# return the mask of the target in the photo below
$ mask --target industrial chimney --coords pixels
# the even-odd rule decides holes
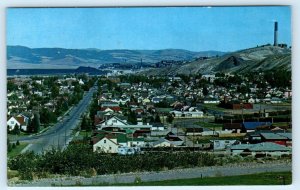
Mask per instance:
[[[278,44],[278,24],[277,20],[274,24],[274,46],[277,46]]]

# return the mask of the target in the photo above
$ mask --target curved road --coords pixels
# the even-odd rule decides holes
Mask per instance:
[[[30,143],[23,151],[33,151],[38,154],[42,153],[47,150],[51,149],[52,147],[57,148],[64,149],[72,139],[72,132],[80,122],[81,115],[86,111],[93,97],[93,93],[97,91],[97,87],[95,84],[84,96],[82,100],[76,105],[75,105],[67,115],[63,117],[63,119],[56,124],[45,132],[37,135],[33,135],[28,137],[21,137],[16,140],[22,141],[26,141]]]

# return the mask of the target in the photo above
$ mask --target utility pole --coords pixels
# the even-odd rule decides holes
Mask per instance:
[[[194,145],[195,137],[195,133],[194,135],[195,131],[195,127],[193,125],[193,141],[192,139],[193,145],[193,153],[195,150]]]
[[[66,145],[66,128],[65,130],[65,147]]]

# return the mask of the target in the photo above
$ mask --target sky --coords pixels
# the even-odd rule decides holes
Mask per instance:
[[[278,35],[278,39],[279,43],[285,43],[291,46],[291,10],[289,6],[265,6],[261,7],[172,7],[124,8],[7,8],[6,12],[7,24],[6,30],[7,36],[7,45],[20,45],[32,48],[54,47],[78,49],[95,48],[104,50],[113,49],[129,49],[138,50],[145,49],[149,50],[166,49],[184,49],[192,51],[199,51],[214,50],[228,52],[248,48],[270,43],[273,44],[274,32],[274,20],[278,21],[279,28]]]

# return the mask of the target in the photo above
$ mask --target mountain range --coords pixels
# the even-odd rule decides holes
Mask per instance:
[[[196,52],[180,49],[147,50],[128,50],[124,49],[110,50],[88,49],[76,49],[54,48],[31,48],[23,46],[7,46],[7,67],[10,69],[24,69],[33,68],[37,69],[50,68],[76,68],[80,66],[89,66],[97,68],[104,64],[112,63],[133,64],[142,62],[145,63],[154,63],[159,62],[162,60],[187,61],[191,61],[202,56],[220,56],[225,54],[225,52],[213,51],[208,51]]]

